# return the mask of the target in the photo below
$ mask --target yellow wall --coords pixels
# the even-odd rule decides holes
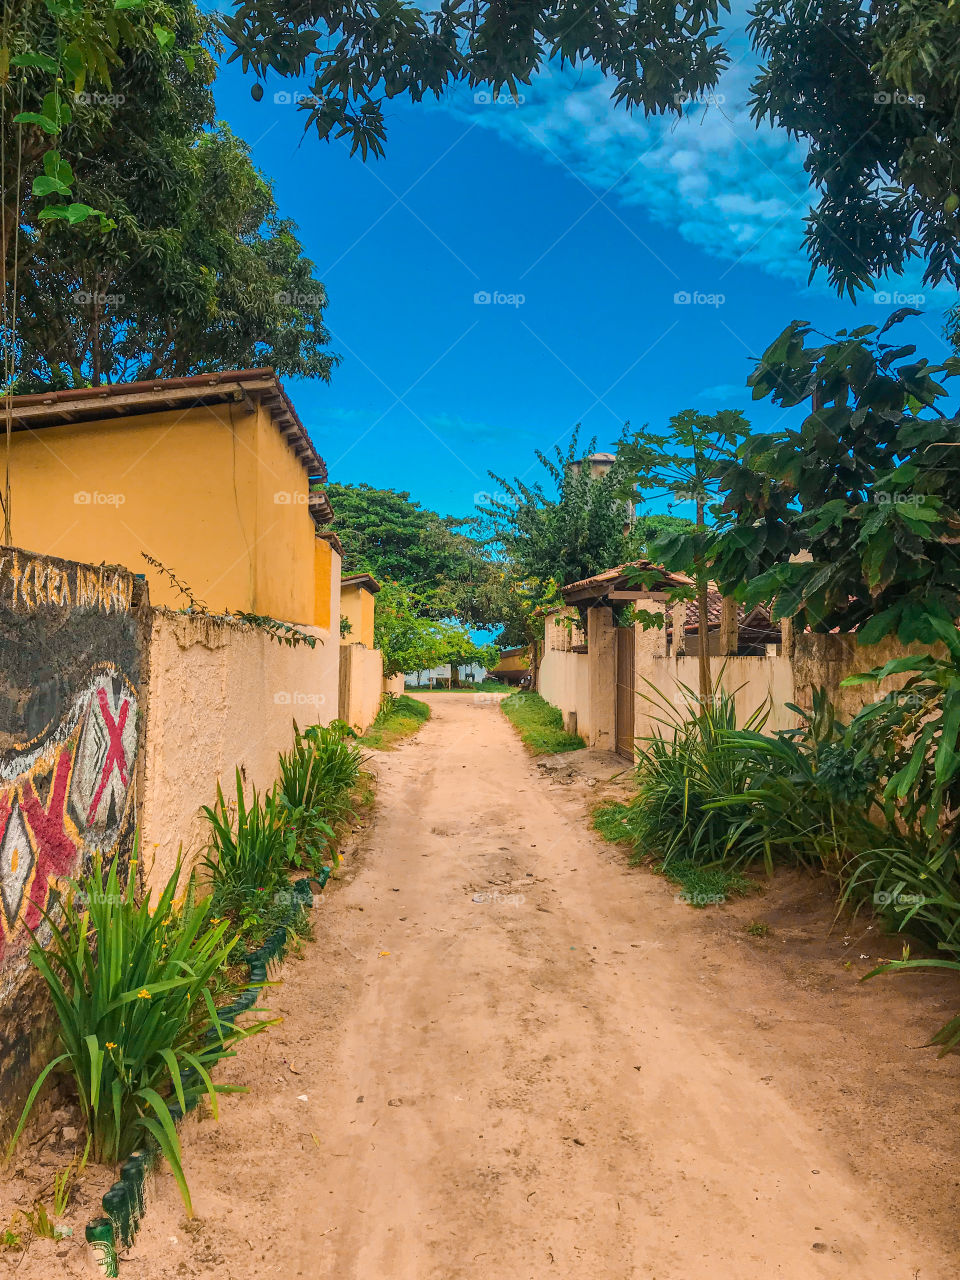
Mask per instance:
[[[314,616],[314,625],[325,629],[332,628],[339,635],[339,611],[341,558],[330,543],[319,537],[315,537],[314,558],[315,569]]]
[[[351,630],[344,639],[345,643],[362,643],[369,649],[374,649],[374,628],[375,594],[363,587],[346,584],[341,587],[340,612],[351,622]]]
[[[11,452],[12,530],[16,543],[35,551],[95,563],[120,563],[148,578],[152,603],[182,608],[186,602],[165,578],[146,564],[140,552],[147,552],[176,573],[211,610],[244,610],[297,623],[315,620],[315,527],[307,505],[308,477],[262,406],[250,414],[239,403],[147,414],[14,433]]]

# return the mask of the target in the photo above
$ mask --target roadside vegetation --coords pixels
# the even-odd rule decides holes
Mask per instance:
[[[279,758],[279,780],[265,796],[252,789],[248,798],[238,769],[235,800],[218,789],[215,805],[204,808],[210,839],[202,875],[175,867],[155,906],[140,885],[137,846],[124,872],[116,859],[106,872],[97,858],[90,873],[74,882],[46,923],[52,937],[45,948],[36,939],[29,955],[45,981],[57,1016],[56,1043],[29,1094],[10,1148],[19,1141],[44,1086],[56,1082],[76,1109],[84,1158],[116,1167],[137,1150],[158,1149],[171,1166],[189,1215],[192,1211],[176,1124],[200,1100],[207,1099],[216,1115],[217,1094],[234,1088],[213,1081],[212,1070],[242,1039],[263,1032],[271,1023],[257,1016],[238,1026],[226,1005],[263,984],[248,980],[242,960],[273,937],[275,955],[309,929],[292,882],[305,877],[321,888],[338,860],[338,835],[361,803],[363,751],[347,726],[336,723],[295,732],[294,746]],[[65,1208],[68,1195],[50,1208],[34,1206],[52,1225]]]
[[[848,724],[841,722],[822,690],[816,693],[809,713],[793,706],[800,727],[767,734],[763,708],[738,728],[731,696],[718,688],[706,707],[687,689],[687,706],[679,711],[652,687],[648,698],[660,708],[658,733],[644,740],[636,771],[636,794],[628,801],[599,807],[593,822],[603,836],[630,844],[637,862],[649,857],[665,875],[689,888],[691,877],[716,877],[715,902],[742,888],[745,873],[756,869],[770,875],[780,866],[801,866],[834,879],[840,906],[875,911],[890,933],[905,935],[904,960],[882,966],[869,975],[926,965],[960,969],[960,880],[957,851],[956,757],[943,754],[945,710],[953,705],[952,688],[959,687],[960,637],[951,643],[951,658],[899,659],[855,682],[916,668],[906,686],[864,709]],[[946,1051],[960,1043],[960,1016],[941,1028],[932,1040]],[[910,959],[910,938],[940,953],[938,958]]]
[[[400,695],[385,695],[378,715],[359,741],[366,747],[381,750],[390,750],[417,731],[430,716],[430,709],[427,704],[406,694]]]
[[[501,701],[501,708],[511,722],[517,729],[524,744],[535,755],[562,753],[584,748],[585,744],[581,736],[568,734],[563,728],[561,712],[536,693],[520,691]]]

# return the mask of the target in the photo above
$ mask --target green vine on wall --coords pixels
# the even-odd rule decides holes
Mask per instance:
[[[319,637],[312,635],[293,625],[265,615],[259,615],[243,611],[228,610],[222,614],[213,613],[194,593],[188,584],[177,576],[175,572],[147,553],[140,552],[146,562],[165,577],[188,602],[187,608],[181,611],[208,617],[215,620],[230,619],[262,630],[279,643],[294,647],[303,644],[315,649]]]

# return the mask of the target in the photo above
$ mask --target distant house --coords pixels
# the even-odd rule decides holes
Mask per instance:
[[[529,672],[531,657],[529,647],[521,646],[502,650],[499,663],[489,672],[493,677],[507,684],[519,684]]]
[[[404,674],[404,682],[407,687],[422,688],[431,688],[439,684],[450,683],[452,675],[451,664],[446,664],[424,671]],[[461,683],[473,684],[482,682],[488,674],[486,668],[476,663],[458,665],[458,678]]]

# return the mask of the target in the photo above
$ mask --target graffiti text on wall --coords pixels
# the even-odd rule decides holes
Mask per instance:
[[[123,613],[130,610],[133,578],[125,571],[105,566],[94,567],[77,563],[57,564],[44,557],[29,557],[16,550],[0,554],[0,607],[31,611],[47,606],[83,608],[94,607],[106,613]]]

